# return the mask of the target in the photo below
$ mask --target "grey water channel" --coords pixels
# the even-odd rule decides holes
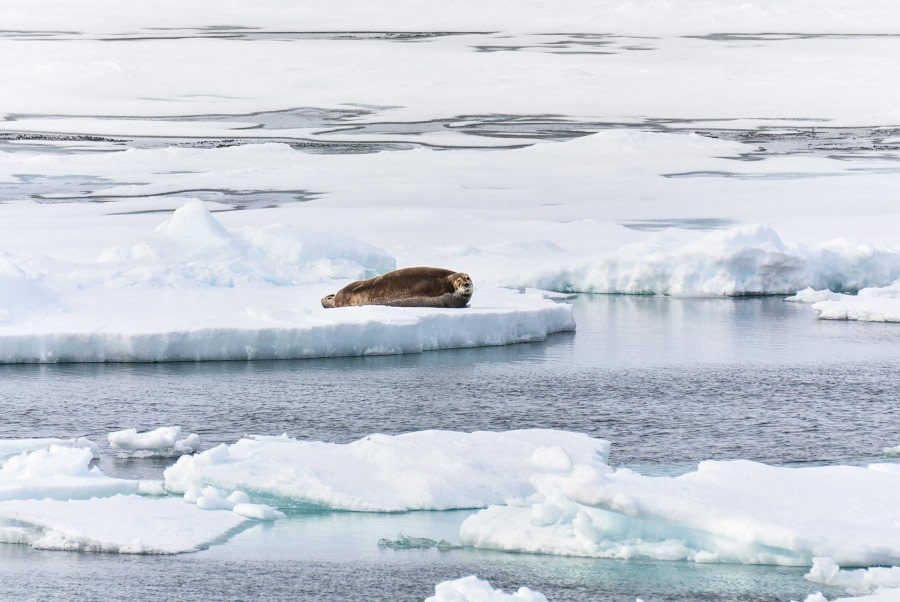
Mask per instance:
[[[900,373],[897,369],[900,329],[896,324],[819,321],[808,307],[784,302],[780,297],[693,299],[622,296],[583,296],[574,300],[578,332],[555,335],[540,343],[395,356],[293,361],[135,364],[0,365],[0,438],[87,436],[101,444],[100,468],[112,476],[158,478],[171,460],[119,459],[106,446],[106,432],[133,427],[141,430],[176,424],[199,434],[206,448],[250,434],[287,435],[307,439],[347,442],[372,433],[398,433],[435,428],[469,431],[542,427],[584,432],[613,442],[611,463],[649,474],[673,474],[691,470],[700,460],[742,458],[783,465],[890,462],[883,449],[900,444]],[[819,589],[830,598],[844,593],[804,581],[802,568],[565,558],[459,549],[381,549],[376,542],[401,534],[454,541],[467,511],[384,514],[307,511],[253,527],[199,553],[162,557],[40,551],[21,545],[0,544],[0,582],[10,599],[349,600],[424,600],[438,582],[474,573],[509,592],[524,584],[554,600],[800,600]]]

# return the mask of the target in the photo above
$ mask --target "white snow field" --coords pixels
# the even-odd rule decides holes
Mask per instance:
[[[502,590],[491,587],[490,583],[475,576],[468,576],[453,580],[444,581],[435,586],[435,595],[428,598],[424,602],[547,602],[547,598],[542,594],[523,586],[511,594],[506,594]]]
[[[534,490],[529,479],[535,469],[534,458],[555,462],[554,466],[564,471],[575,461],[606,462],[610,443],[581,434],[561,431],[533,429],[519,431],[466,433],[432,430],[392,436],[375,434],[348,444],[296,440],[287,436],[245,438],[232,445],[222,445],[192,456],[184,456],[164,472],[166,490],[193,498],[206,486],[245,491],[279,501],[281,505],[312,506],[341,510],[372,511],[440,510],[478,508],[531,494]]]
[[[873,465],[869,467],[835,466],[801,468],[775,467],[748,461],[704,461],[692,472],[676,477],[647,477],[626,469],[614,469],[599,462],[576,466],[567,474],[536,475],[532,479],[538,493],[526,500],[487,508],[467,519],[460,528],[461,543],[479,548],[575,556],[788,565],[811,565],[815,557],[828,557],[843,566],[865,566],[900,563],[900,527],[895,518],[900,497],[900,474],[895,465]]]

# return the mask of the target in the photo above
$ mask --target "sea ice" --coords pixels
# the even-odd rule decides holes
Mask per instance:
[[[843,570],[830,558],[814,558],[811,570],[804,576],[807,580],[818,584],[838,586],[843,588],[849,593],[855,595],[871,594],[885,588],[895,588],[895,594],[900,596],[900,567],[875,567],[852,570]]]
[[[460,508],[478,508],[531,494],[535,490],[528,479],[538,466],[549,472],[562,469],[574,462],[605,462],[609,448],[608,442],[569,432],[536,429],[515,431],[465,433],[431,430],[392,436],[375,434],[348,444],[296,440],[285,436],[242,439],[233,445],[222,445],[193,456],[184,456],[164,472],[167,490],[177,493],[189,493],[210,485],[225,490],[239,489],[270,499],[284,500],[279,505],[299,504],[346,510],[371,511],[440,510]]]
[[[143,457],[163,457],[178,456],[199,451],[200,442],[199,436],[193,433],[181,439],[181,426],[172,426],[168,427],[160,427],[154,430],[139,433],[134,428],[108,433],[108,441],[112,449],[133,452],[131,455]]]
[[[96,467],[90,468],[89,464],[95,455],[90,447],[70,447],[51,445],[50,447],[9,457],[0,464],[0,500],[15,500],[51,498],[65,500],[134,493],[138,491],[139,481],[109,478]]]
[[[488,582],[473,575],[466,577],[442,582],[435,586],[435,595],[428,598],[424,602],[547,602],[547,598],[542,594],[523,586],[511,594],[506,594],[502,590],[492,588]]]
[[[835,293],[829,290],[821,290],[805,289],[786,299],[788,301],[812,304],[812,308],[820,319],[837,320],[852,320],[878,322],[900,322],[900,279],[888,286],[863,288],[855,295]]]
[[[50,499],[2,501],[0,505],[0,543],[26,543],[36,548],[46,549],[139,554],[173,554],[200,550],[226,537],[246,521],[235,512],[205,512],[176,498],[148,498],[136,495],[117,495],[113,497],[63,501]]]
[[[535,475],[532,479],[538,493],[529,499],[482,510],[461,524],[460,535],[463,545],[500,550],[580,556],[663,559],[764,564],[808,565],[818,556],[827,556],[846,566],[864,566],[896,563],[900,557],[900,522],[896,521],[900,498],[900,472],[873,467],[834,466],[801,468],[775,467],[747,461],[705,461],[695,471],[676,477],[646,477],[626,469],[615,470],[602,464],[575,465],[570,474]]]
[[[1,439],[0,440],[0,462],[4,461],[12,456],[18,455],[24,452],[30,452],[43,449],[47,449],[51,446],[85,448],[90,449],[94,457],[98,457],[98,448],[96,444],[90,440],[84,437],[79,437],[70,439],[50,438]]]
[[[201,202],[190,202],[175,211],[148,242],[128,248],[109,249],[68,273],[57,273],[53,286],[66,292],[50,312],[16,315],[0,328],[0,362],[131,361],[177,361],[247,359],[279,359],[408,353],[437,349],[507,344],[543,340],[550,333],[575,329],[571,306],[545,299],[539,293],[524,293],[487,286],[478,288],[470,308],[463,310],[372,306],[325,311],[318,300],[327,292],[334,292],[350,279],[365,277],[394,268],[394,259],[369,244],[324,232],[310,233],[274,224],[232,232],[220,225]]]

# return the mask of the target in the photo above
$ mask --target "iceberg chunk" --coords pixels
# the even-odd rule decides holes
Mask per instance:
[[[523,586],[511,594],[506,594],[502,590],[492,588],[488,581],[479,579],[475,575],[442,582],[435,587],[435,595],[428,598],[424,602],[547,602],[547,598],[542,594]]]

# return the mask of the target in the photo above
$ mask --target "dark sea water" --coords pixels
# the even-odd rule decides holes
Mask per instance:
[[[158,478],[170,460],[119,460],[105,446],[107,432],[133,427],[142,430],[173,424],[200,435],[205,448],[249,434],[282,434],[311,439],[345,442],[376,432],[397,433],[433,428],[469,431],[540,427],[580,431],[612,441],[611,463],[655,474],[688,471],[700,460],[745,458],[775,464],[864,463],[887,460],[882,448],[900,444],[900,325],[819,321],[808,307],[785,303],[781,298],[677,299],[658,297],[588,296],[574,300],[578,332],[555,335],[543,343],[400,356],[271,362],[0,366],[0,438],[87,436],[101,444],[100,469],[113,476]],[[0,545],[0,582],[5,599],[364,600],[423,600],[440,581],[475,573],[508,591],[524,584],[556,600],[796,600],[820,589],[830,597],[839,593],[802,580],[806,569],[669,562],[574,559],[469,550],[379,550],[377,540],[399,534],[454,540],[466,512],[420,512],[383,515],[310,511],[253,527],[203,552],[170,557],[129,556],[41,551],[18,545]]]

